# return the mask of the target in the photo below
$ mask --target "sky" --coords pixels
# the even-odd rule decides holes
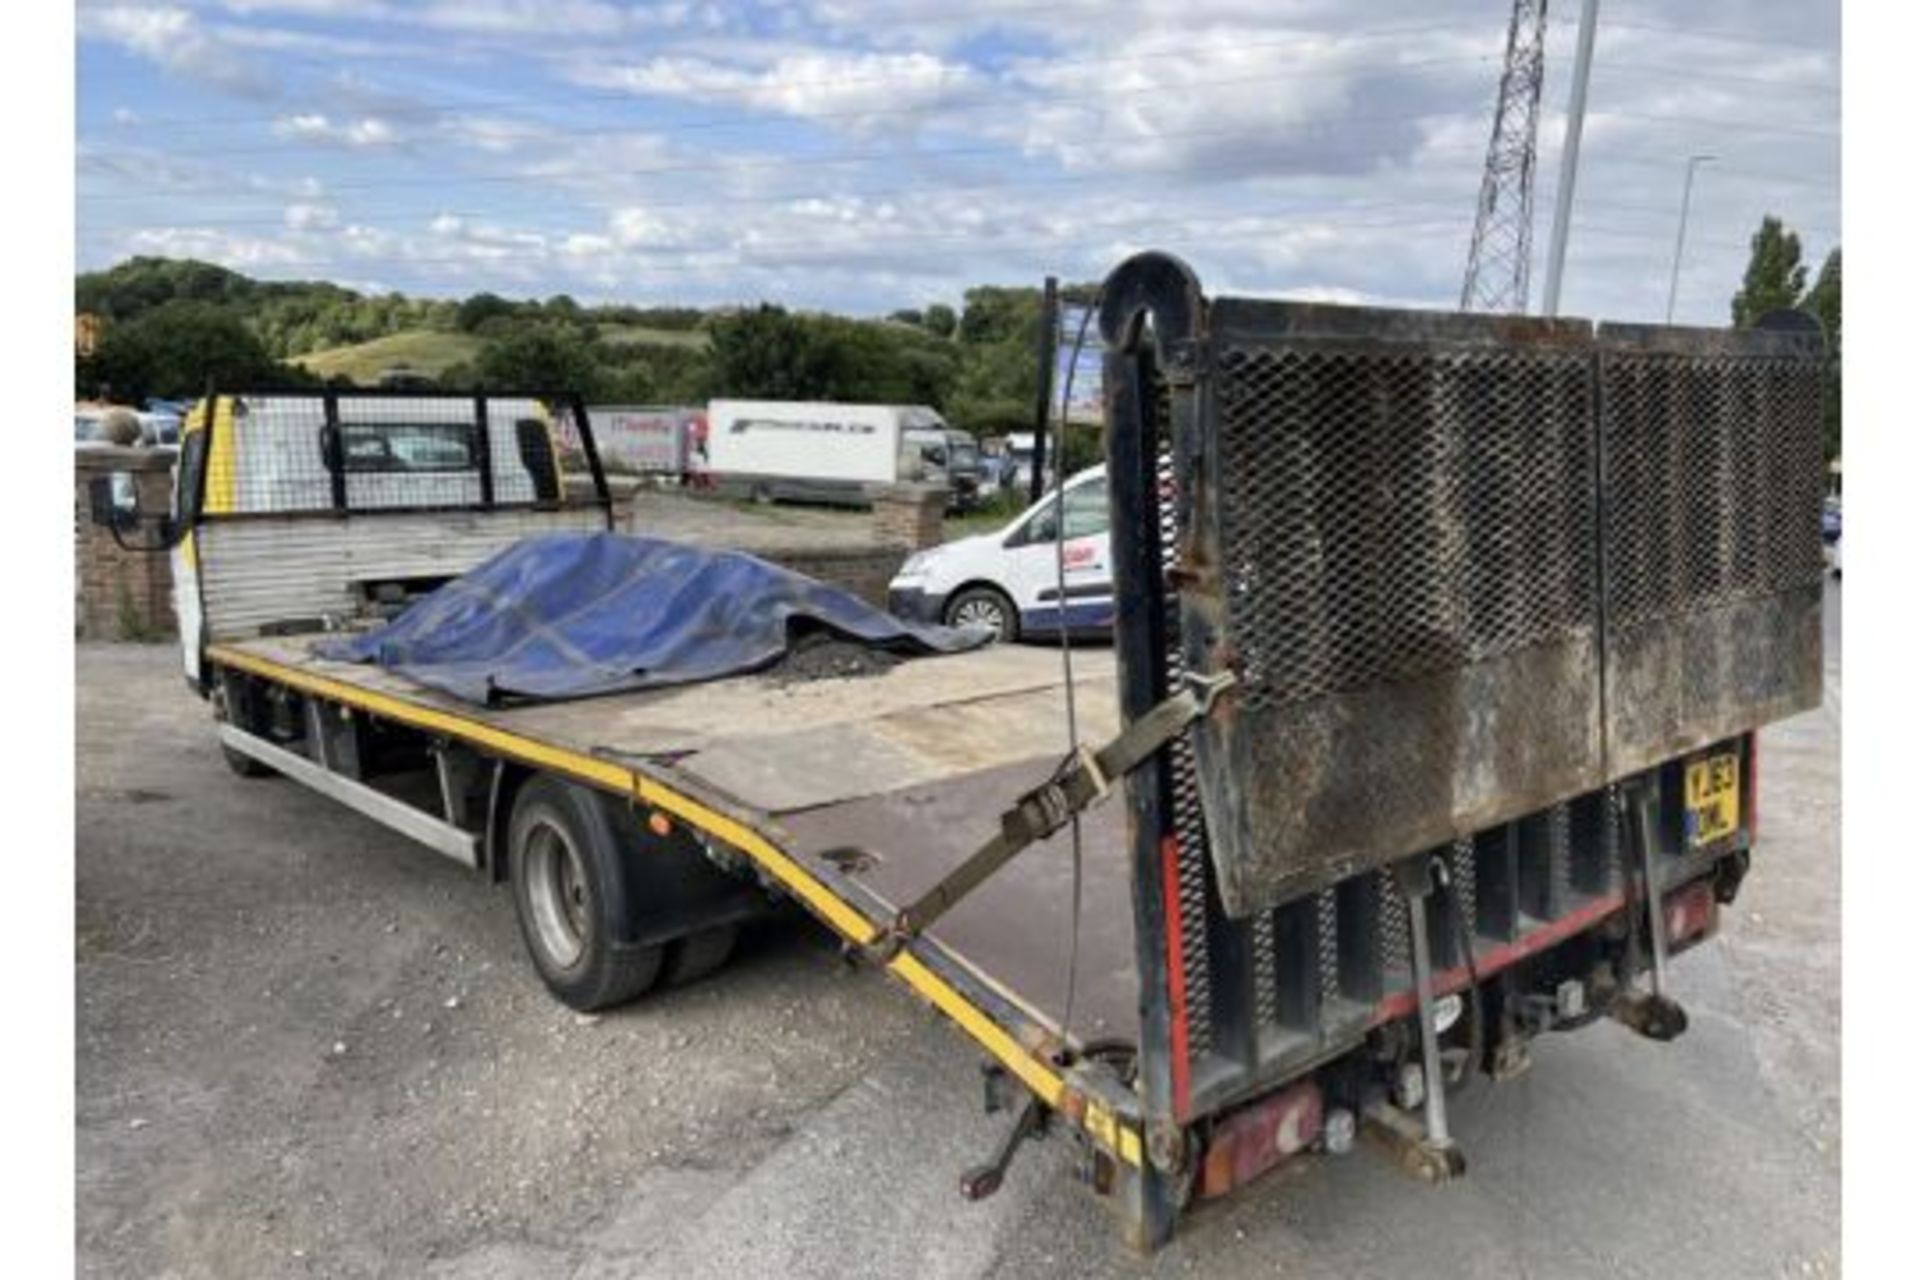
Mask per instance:
[[[83,270],[142,254],[200,257],[267,279],[328,279],[363,290],[457,297],[486,288],[509,296],[709,306],[761,301],[866,314],[959,299],[968,285],[1099,279],[1131,251],[1160,248],[1186,257],[1209,292],[1450,308],[1458,304],[1512,0],[801,0],[795,3],[575,0],[80,0],[77,13],[77,258]],[[1677,323],[1725,324],[1753,228],[1770,212],[1799,232],[1812,269],[1840,237],[1838,0],[1603,0],[1560,311],[1630,321],[1664,316],[1687,157],[1702,153],[1675,302]],[[1551,4],[1535,195],[1532,307],[1542,296],[1579,4]]]

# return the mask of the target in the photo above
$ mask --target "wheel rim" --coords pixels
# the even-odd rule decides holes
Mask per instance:
[[[990,598],[977,597],[963,601],[956,611],[954,620],[956,625],[984,625],[992,627],[996,632],[1005,632],[1005,614],[999,605]]]
[[[584,952],[588,927],[588,902],[584,869],[580,856],[565,832],[550,823],[538,822],[527,835],[523,855],[526,860],[525,881],[536,935],[543,951],[557,968],[566,969],[576,965]]]

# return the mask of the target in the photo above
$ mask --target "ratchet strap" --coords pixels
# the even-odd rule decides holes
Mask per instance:
[[[1236,682],[1230,671],[1211,676],[1188,675],[1186,689],[1163,700],[1097,752],[1082,744],[1050,780],[1023,795],[1001,815],[999,832],[985,842],[921,897],[901,910],[871,948],[884,963],[1022,850],[1062,829],[1079,813],[1105,796],[1113,784],[1147,761],[1195,721],[1207,715],[1220,695]]]

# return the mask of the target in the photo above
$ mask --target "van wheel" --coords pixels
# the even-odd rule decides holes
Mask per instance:
[[[661,981],[667,986],[679,986],[696,981],[723,966],[733,952],[738,934],[737,927],[730,924],[704,929],[668,944]]]
[[[524,943],[545,985],[560,1001],[579,1011],[595,1011],[628,1002],[652,987],[664,963],[661,948],[621,946],[614,942],[619,845],[595,795],[545,776],[530,781],[518,794],[510,824],[508,845],[515,904]]]
[[[755,484],[752,488],[750,493],[751,501],[758,505],[771,505],[774,500],[773,492],[770,486],[765,484]]]
[[[1018,637],[1018,619],[1011,602],[1005,594],[992,587],[974,586],[956,593],[944,610],[944,621],[950,627],[987,626],[992,627],[1000,641],[1013,641]]]

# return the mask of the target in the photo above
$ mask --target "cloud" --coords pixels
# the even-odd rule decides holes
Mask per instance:
[[[76,11],[76,30],[81,37],[106,41],[159,65],[172,74],[249,98],[271,98],[279,92],[276,83],[248,60],[238,57],[202,27],[193,13],[185,8],[167,5],[115,4],[83,6]]]
[[[661,57],[634,64],[581,65],[573,72],[576,80],[585,85],[626,90],[637,95],[744,106],[756,110],[806,118],[869,112],[910,112],[964,97],[982,81],[972,67],[924,53],[847,53],[822,49],[783,54],[763,66],[728,64],[701,57]]]
[[[1506,31],[1503,5],[1456,7],[1435,18],[1430,0],[1053,0],[1038,6],[1007,0],[806,0],[779,6],[455,0],[81,0],[83,97],[93,44],[129,52],[202,89],[279,96],[277,109],[237,108],[248,132],[168,134],[158,121],[193,112],[114,86],[112,100],[143,118],[80,140],[82,257],[92,263],[128,251],[133,230],[251,260],[264,271],[365,279],[442,295],[492,287],[722,302],[758,299],[871,311],[956,296],[969,283],[1099,278],[1128,250],[1158,246],[1187,256],[1211,290],[1446,307],[1457,297]],[[1648,319],[1661,313],[1684,155],[1708,149],[1723,159],[1700,174],[1682,277],[1680,317],[1719,323],[1759,216],[1777,212],[1802,231],[1812,257],[1839,228],[1836,16],[1799,0],[1705,0],[1681,10],[1643,0],[1609,0],[1596,66],[1565,297],[1570,312]],[[1573,36],[1570,10],[1551,22],[1536,185],[1535,258],[1544,257]],[[217,65],[273,68],[274,89],[224,83]],[[226,142],[244,135],[250,169],[236,170]]]
[[[332,205],[308,202],[296,202],[285,207],[284,214],[286,226],[296,232],[330,229],[339,225],[339,210]]]
[[[386,147],[398,142],[398,135],[391,125],[376,117],[337,121],[322,113],[303,113],[275,119],[272,130],[281,137],[320,144],[357,148]]]

